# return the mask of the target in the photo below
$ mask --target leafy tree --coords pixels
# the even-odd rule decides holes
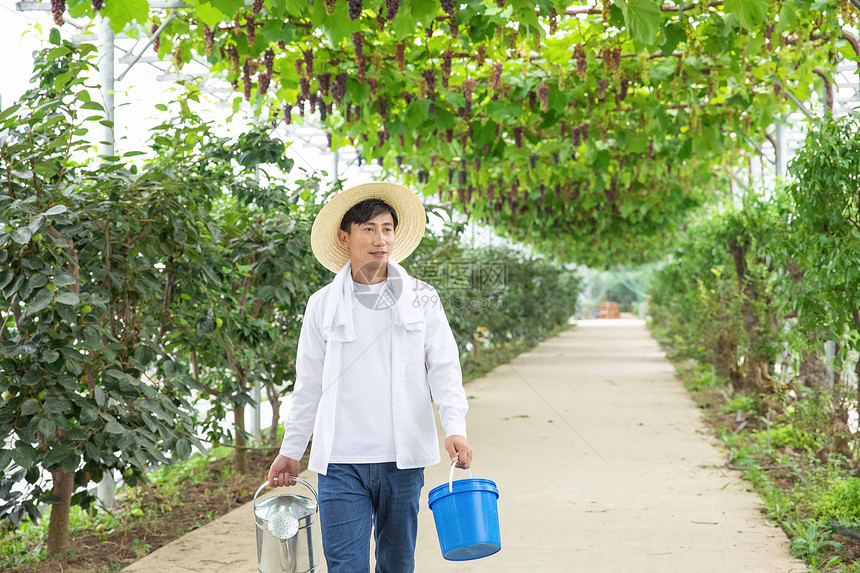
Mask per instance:
[[[860,278],[860,177],[857,170],[860,159],[860,117],[857,113],[838,118],[828,115],[813,124],[803,145],[788,168],[797,180],[788,188],[795,205],[796,216],[792,220],[792,232],[799,239],[794,243],[796,264],[802,272],[796,300],[797,320],[801,328],[818,334],[820,339],[838,341],[837,365],[844,363],[849,350],[860,350],[860,294],[856,287]],[[854,364],[855,376],[860,375],[860,361]],[[856,395],[860,397],[860,376],[857,376]]]
[[[90,98],[83,84],[93,46],[74,47],[52,33],[54,47],[37,54],[35,86],[15,105],[0,113],[0,177],[4,181],[0,202],[0,350],[0,389],[4,398],[0,410],[0,439],[11,446],[0,454],[0,467],[29,483],[25,491],[8,492],[0,514],[18,522],[26,515],[38,517],[37,501],[52,503],[47,549],[55,554],[65,551],[69,507],[73,502],[86,507],[92,501],[84,487],[110,469],[121,470],[129,484],[141,477],[150,464],[188,456],[195,441],[186,385],[171,375],[171,362],[163,343],[165,315],[155,312],[171,281],[160,269],[174,254],[180,234],[190,235],[193,223],[175,194],[176,186],[164,186],[164,173],[136,174],[114,161],[96,165],[79,159],[90,151],[83,138],[89,121],[105,121],[98,115],[82,119],[85,110],[102,111]],[[43,470],[53,477],[49,492],[43,480]]]

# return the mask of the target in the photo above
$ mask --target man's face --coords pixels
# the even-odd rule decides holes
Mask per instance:
[[[362,224],[353,223],[350,234],[338,229],[338,237],[342,245],[349,250],[352,267],[356,272],[361,269],[372,270],[383,266],[387,267],[388,260],[395,243],[394,224],[392,216],[388,211],[376,216],[367,222]]]

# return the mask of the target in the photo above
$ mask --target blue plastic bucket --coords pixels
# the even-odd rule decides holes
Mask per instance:
[[[460,561],[476,559],[492,555],[501,549],[497,501],[499,493],[495,483],[489,479],[469,478],[441,484],[429,492],[429,505],[432,510],[442,553],[445,560]]]

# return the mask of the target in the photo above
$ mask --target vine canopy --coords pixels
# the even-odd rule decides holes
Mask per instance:
[[[115,29],[135,34],[151,33],[167,23],[153,48],[179,67],[200,57],[236,88],[235,110],[244,98],[268,122],[314,121],[329,134],[331,148],[356,145],[363,160],[379,162],[385,172],[428,194],[432,194],[511,237],[559,258],[595,266],[642,262],[663,254],[690,211],[707,202],[725,181],[723,168],[734,166],[768,137],[767,130],[794,106],[786,90],[803,101],[843,58],[857,60],[856,13],[849,0],[702,0],[692,3],[655,0],[608,0],[588,5],[557,0],[254,0],[188,0],[168,23],[169,11],[152,9],[146,0],[68,1],[71,14],[93,14],[96,3]]]

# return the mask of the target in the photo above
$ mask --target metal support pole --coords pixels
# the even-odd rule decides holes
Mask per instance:
[[[786,126],[782,123],[777,124],[776,137],[776,150],[775,148],[777,175],[780,178],[785,178],[787,174],[788,152]]]
[[[252,407],[251,426],[251,434],[253,435],[253,439],[258,443],[262,443],[261,414],[261,390],[262,380],[257,379],[252,388],[252,395],[254,403]]]
[[[801,111],[811,120],[815,120],[816,118],[806,107],[801,100],[800,100],[790,92],[787,88],[779,79],[772,75],[770,77],[774,84],[778,86],[785,92],[787,96],[798,108]]]
[[[125,76],[143,55],[146,51],[159,36],[171,21],[178,16],[177,10],[174,9],[160,26],[156,30],[147,41],[139,53],[117,79],[120,82]]]
[[[331,151],[332,160],[331,179],[330,183],[330,187],[333,192],[338,182],[339,172],[339,153],[337,149]]]
[[[115,118],[114,91],[114,32],[110,27],[107,19],[99,16],[97,21],[98,45],[98,68],[100,92],[108,126],[100,124],[98,143],[101,157],[115,156],[115,133],[113,123]],[[108,471],[104,475],[97,488],[97,497],[104,508],[111,509],[115,507],[115,493],[116,485],[112,471]]]
[[[98,17],[97,27],[99,40],[98,57],[98,65],[100,92],[105,113],[105,119],[111,124],[107,125],[100,125],[99,137],[100,153],[102,157],[115,156],[115,133],[113,124],[115,117],[114,91],[115,86],[114,65],[114,33],[106,18]]]

